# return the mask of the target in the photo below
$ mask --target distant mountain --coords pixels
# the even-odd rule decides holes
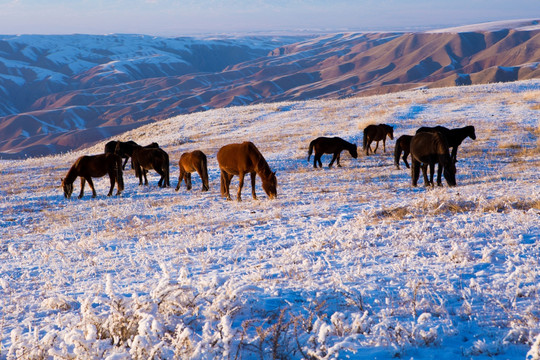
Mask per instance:
[[[520,80],[540,77],[540,30],[536,21],[519,22],[520,29],[508,29],[500,24],[493,30],[461,32],[457,29],[416,33],[352,33],[327,35],[316,37],[269,37],[222,39],[173,39],[131,35],[87,36],[46,36],[0,37],[0,116],[0,156],[5,158],[48,154],[79,148],[144,124],[184,113],[229,106],[278,101],[341,97],[384,93],[419,87],[437,87]]]

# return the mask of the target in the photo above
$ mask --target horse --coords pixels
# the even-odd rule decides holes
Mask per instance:
[[[469,137],[473,140],[476,140],[475,130],[474,126],[471,125],[460,128],[450,129],[442,126],[430,127],[423,127],[419,128],[416,132],[417,134],[421,132],[438,132],[442,133],[445,137],[449,147],[452,147],[452,151],[451,156],[454,162],[457,162],[457,150],[459,145],[463,142],[465,138]]]
[[[394,162],[397,169],[400,169],[399,164],[401,153],[403,153],[402,158],[407,168],[410,168],[407,158],[410,152],[410,143],[413,136],[409,135],[401,135],[396,141],[394,152]]]
[[[417,186],[419,176],[420,168],[422,168],[425,186],[429,185],[433,186],[434,169],[435,163],[439,164],[438,168],[437,185],[442,187],[441,178],[441,173],[444,173],[444,176],[449,186],[456,186],[456,181],[455,176],[456,172],[455,163],[450,156],[449,149],[446,139],[441,133],[435,132],[433,133],[427,132],[416,134],[411,140],[410,148],[411,158],[411,169],[412,185]],[[427,166],[430,165],[430,180],[428,180],[427,173]]]
[[[169,156],[162,148],[135,146],[132,155],[132,164],[135,170],[135,174],[139,179],[139,185],[143,185],[142,179],[144,176],[144,185],[148,185],[147,175],[147,170],[153,169],[160,175],[160,179],[158,182],[158,187],[165,187],[170,186],[169,175]]]
[[[117,188],[117,195],[120,195],[124,188],[122,169],[122,158],[115,154],[108,153],[106,154],[83,156],[79,157],[71,167],[65,178],[61,179],[61,186],[63,190],[65,198],[69,199],[73,192],[73,183],[77,177],[81,177],[81,189],[78,198],[82,198],[84,194],[85,182],[87,181],[92,191],[92,197],[95,198],[97,196],[92,179],[92,177],[102,177],[108,173],[110,180],[110,189],[107,196],[111,196],[116,182]]]
[[[262,179],[262,187],[270,199],[277,198],[277,182],[276,173],[272,172],[268,164],[256,146],[251,142],[244,142],[225,145],[217,152],[217,158],[221,172],[221,193],[227,200],[231,200],[229,189],[231,180],[234,175],[239,175],[239,183],[237,197],[237,201],[241,201],[241,191],[243,186],[245,173],[249,173],[251,177],[252,193],[253,199],[257,199],[255,191],[256,173]]]
[[[379,141],[383,140],[383,150],[385,153],[385,145],[386,135],[393,141],[393,127],[385,124],[380,124],[376,125],[369,125],[364,129],[363,148],[366,152],[366,155],[369,155],[369,151],[371,150],[370,146],[372,141],[376,141],[376,146],[372,153],[376,153],[377,148],[378,150]]]
[[[179,173],[178,184],[175,190],[179,191],[182,180],[185,180],[187,190],[191,190],[192,186],[191,173],[196,171],[199,175],[202,181],[202,191],[208,191],[209,189],[208,173],[207,168],[207,157],[202,151],[196,150],[195,151],[183,153],[180,158],[179,163]]]
[[[134,146],[139,146],[136,142],[130,140],[126,142],[116,141],[109,141],[105,146],[104,153],[115,153],[122,157],[125,160],[122,166],[122,169],[125,170],[125,167],[128,160],[131,157]]]
[[[333,154],[332,159],[328,166],[330,169],[335,161],[336,161],[338,167],[341,167],[340,162],[340,155],[343,150],[348,150],[351,156],[356,159],[358,157],[356,144],[350,143],[343,139],[338,137],[334,137],[330,138],[326,137],[319,137],[314,140],[310,142],[307,161],[309,162],[311,154],[315,151],[313,166],[317,169],[317,162],[322,169],[322,166],[321,158],[323,154]]]

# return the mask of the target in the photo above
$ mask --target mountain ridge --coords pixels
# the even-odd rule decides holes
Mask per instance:
[[[437,87],[513,81],[540,77],[540,29],[517,30],[504,28],[491,31],[390,33],[347,33],[287,38],[225,39],[219,43],[221,52],[190,39],[184,39],[184,47],[169,51],[187,56],[186,47],[190,50],[191,62],[179,57],[174,59],[162,53],[163,46],[154,46],[152,51],[137,42],[147,39],[164,45],[171,40],[131,37],[135,44],[128,58],[121,59],[112,51],[126,45],[104,49],[95,44],[106,41],[110,44],[119,39],[94,37],[86,40],[93,45],[87,47],[88,60],[105,56],[108,61],[92,66],[83,62],[68,64],[67,51],[54,56],[57,68],[61,68],[69,85],[62,91],[54,91],[60,86],[48,72],[35,74],[32,91],[45,94],[29,101],[24,110],[17,112],[16,105],[0,100],[0,110],[5,113],[0,119],[0,157],[10,158],[51,154],[76,149],[141,125],[186,113],[224,107],[279,101],[345,97],[387,93],[421,87]],[[6,82],[18,82],[25,72],[7,68],[10,62],[0,64],[0,93],[6,93]],[[17,56],[38,61],[46,53],[31,45],[17,48]],[[0,39],[0,56],[3,60],[9,47]],[[534,25],[534,20],[519,26]],[[213,49],[216,53],[205,57]]]

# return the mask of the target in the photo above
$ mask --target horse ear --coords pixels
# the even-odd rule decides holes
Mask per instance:
[[[275,177],[277,171],[274,171],[273,173]]]

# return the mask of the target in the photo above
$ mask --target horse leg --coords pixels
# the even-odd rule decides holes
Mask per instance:
[[[181,183],[183,179],[184,175],[184,171],[183,171],[182,167],[180,167],[178,181],[177,188],[176,186],[175,191],[178,191],[180,189]]]
[[[430,176],[430,185],[433,186],[434,186],[434,181],[433,183],[434,177],[434,175],[435,163],[431,163],[429,164]]]
[[[125,167],[129,158],[130,157],[126,157],[124,162],[122,166],[122,169],[125,170]]]
[[[426,187],[430,185],[427,172],[429,170],[427,169],[428,165],[426,164],[422,164],[421,166],[423,174],[424,182],[424,184]]]
[[[86,182],[85,178],[81,176],[80,180],[81,182],[81,188],[80,193],[78,197],[79,199],[83,197],[84,193],[85,182]]]
[[[410,166],[407,160],[408,154],[409,156],[409,152],[405,150],[402,158],[407,168],[410,168]]]
[[[329,163],[328,167],[331,168],[334,162],[336,161],[338,153],[334,153],[330,163]]]
[[[224,170],[221,170],[221,192],[222,196],[226,198],[227,200],[231,200],[230,194],[229,192],[229,188],[232,176],[233,175],[229,176]]]
[[[341,167],[340,162],[340,152],[337,153],[336,163],[338,167]]]
[[[241,191],[244,183],[244,179],[245,173],[241,172],[240,171],[238,175],[239,177],[239,182],[237,194],[237,201],[240,202],[241,200]]]
[[[112,196],[113,191],[115,182],[116,182],[116,176],[115,171],[111,171],[113,172],[109,173],[110,183],[110,189],[107,195],[108,197]]]
[[[456,146],[452,148],[451,157],[451,159],[455,162],[453,163],[457,162],[457,152],[458,146]]]
[[[367,143],[366,141],[366,146],[365,151],[366,149],[366,155],[369,155],[369,152],[371,148],[370,147],[372,140],[368,138]]]
[[[313,164],[314,168],[317,168],[317,163],[321,163],[320,157],[321,159],[322,154],[320,154],[316,152],[315,152]],[[320,166],[322,167],[322,163]]]
[[[375,154],[378,148],[379,142],[380,141],[376,141],[376,145],[374,150],[373,151],[374,155]]]
[[[383,138],[382,142],[383,140],[383,152],[385,153],[386,152],[385,145],[385,140],[386,138],[387,137]]]
[[[92,191],[92,198],[94,198],[98,195],[97,194],[95,190],[93,182],[90,176],[86,178],[86,180],[88,183]]]
[[[185,180],[186,178],[186,184],[187,190],[191,190],[192,188],[191,174],[192,173],[188,172],[186,174]]]
[[[437,177],[437,184],[438,186],[442,186],[442,175],[443,167],[441,163],[440,162],[438,166]]]
[[[252,196],[254,200],[257,200],[255,189],[256,181],[256,172],[251,172],[250,174],[251,180],[252,192]]]
[[[144,179],[144,185],[147,186],[148,184],[147,174],[148,172],[147,170],[143,168],[142,171],[142,172]]]
[[[196,169],[196,170],[200,177],[202,182],[202,191],[207,191],[209,190],[208,179],[205,175],[204,169]]]
[[[413,158],[411,161],[411,172],[412,186],[416,187],[419,177],[420,167],[420,163]]]

